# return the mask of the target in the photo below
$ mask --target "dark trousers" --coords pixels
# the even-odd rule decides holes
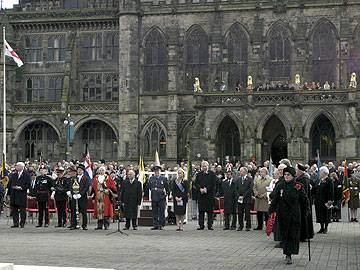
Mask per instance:
[[[67,219],[66,210],[66,201],[56,201],[56,205],[58,217],[58,226],[62,226],[66,224]]]
[[[12,211],[13,225],[15,226],[19,226],[19,213],[20,215],[20,225],[23,226],[24,226],[26,219],[26,208],[24,207],[20,207],[16,205],[12,205]]]
[[[246,224],[246,228],[250,229],[251,228],[251,224],[250,211],[251,205],[250,203],[246,203],[242,204],[238,203],[238,212],[239,228],[241,228],[241,230],[244,226],[244,214],[245,216]]]
[[[81,212],[82,216],[82,226],[83,228],[87,227],[87,208],[86,203],[80,203],[79,201],[78,206],[79,215]],[[73,199],[71,201],[71,227],[75,227],[79,224],[77,224],[76,205],[76,201],[77,200]]]
[[[231,218],[231,228],[236,228],[237,216],[236,212],[231,214],[224,214],[224,218],[225,228],[230,228],[230,216]]]
[[[135,228],[137,227],[137,219],[135,218],[129,219],[131,218],[126,218],[126,223],[125,227],[128,229],[130,228],[130,219],[132,223],[132,227]]]
[[[43,224],[44,214],[45,216],[45,224],[49,224],[49,219],[48,202],[46,201],[39,202],[38,200],[38,207],[39,213],[38,220],[38,224],[41,225]]]
[[[267,222],[268,218],[268,214],[267,212],[257,211],[257,221],[258,223],[257,228],[259,229],[263,229],[264,220],[265,218],[265,225]]]
[[[207,215],[207,224],[208,228],[212,228],[213,222],[213,212],[211,211],[206,211]],[[200,228],[204,228],[205,211],[199,211],[199,226]]]
[[[162,200],[158,201],[152,201],[152,206],[153,222],[153,226],[157,228],[160,227],[164,227],[165,225],[165,200]]]

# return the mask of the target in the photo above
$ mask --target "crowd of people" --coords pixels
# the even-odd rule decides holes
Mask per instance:
[[[316,164],[310,165],[297,164],[293,166],[288,159],[283,159],[277,167],[267,160],[260,167],[253,162],[221,165],[204,161],[189,168],[184,161],[172,169],[161,164],[149,165],[144,168],[147,173],[141,182],[138,178],[141,174],[138,166],[129,165],[125,166],[112,162],[106,164],[104,160],[93,163],[92,169],[94,176],[92,180],[88,178],[84,165],[75,161],[71,162],[63,161],[56,164],[52,167],[44,162],[40,163],[20,162],[8,167],[8,182],[3,180],[0,186],[0,200],[10,206],[13,223],[12,228],[24,227],[26,222],[26,209],[29,198],[36,199],[38,210],[38,227],[49,226],[48,201],[54,199],[57,210],[58,220],[57,227],[67,227],[72,230],[80,229],[80,216],[82,217],[81,228],[87,231],[87,208],[89,199],[94,201],[94,216],[97,220],[96,230],[109,229],[110,222],[120,209],[126,221],[124,229],[137,229],[138,210],[143,200],[150,200],[153,218],[153,230],[163,230],[166,223],[165,213],[167,201],[173,201],[172,214],[176,215],[176,231],[183,231],[187,212],[191,212],[192,218],[198,220],[198,230],[205,230],[205,213],[207,217],[207,230],[214,230],[213,224],[219,200],[223,200],[224,230],[252,231],[250,212],[256,210],[257,222],[255,230],[263,230],[264,226],[271,229],[278,247],[283,248],[287,264],[292,264],[292,254],[298,254],[300,243],[314,237],[312,206],[314,204],[316,221],[320,226],[318,233],[327,234],[329,223],[340,221],[343,202],[348,204],[350,222],[357,222],[357,211],[359,207],[360,173],[360,163],[343,163],[337,167],[330,161],[319,168]],[[71,218],[67,217],[67,208],[71,209]],[[192,201],[191,208],[186,206]]]

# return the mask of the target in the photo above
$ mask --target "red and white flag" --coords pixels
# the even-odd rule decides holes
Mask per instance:
[[[17,54],[11,47],[7,42],[5,39],[4,50],[4,55],[7,56],[11,57],[16,63],[18,67],[20,67],[25,64],[23,62]]]

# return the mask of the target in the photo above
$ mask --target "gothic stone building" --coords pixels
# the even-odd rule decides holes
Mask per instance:
[[[272,156],[276,161],[283,157],[305,162],[314,159],[318,149],[322,160],[360,159],[359,92],[355,89],[349,90],[350,73],[360,74],[360,1],[355,0],[177,0],[21,0],[13,9],[1,12],[1,24],[7,27],[7,40],[24,59],[26,65],[17,69],[11,60],[7,60],[7,100],[8,108],[7,133],[8,157],[10,161],[44,158],[54,161],[65,158],[81,158],[87,143],[93,159],[100,159],[137,162],[141,153],[147,161],[153,160],[155,150],[159,151],[161,161],[174,162],[187,158],[187,143],[193,159],[222,160],[226,157],[243,161],[255,156],[259,162]],[[327,90],[299,91],[278,89],[258,92],[234,91],[237,84],[246,85],[247,76],[252,75],[254,83],[294,81],[295,74],[300,74],[302,82],[334,82],[337,89]],[[193,93],[194,77],[199,77],[203,93]],[[225,92],[214,91],[222,81],[228,86]]]

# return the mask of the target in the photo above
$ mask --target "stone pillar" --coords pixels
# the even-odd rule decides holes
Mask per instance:
[[[264,82],[266,79],[266,67],[262,64],[265,59],[266,55],[263,55],[263,38],[264,24],[264,20],[256,16],[254,20],[252,32],[253,41],[249,48],[250,52],[248,62],[248,75],[251,75],[253,78],[253,84],[257,85],[256,84],[260,82]],[[264,52],[265,54],[268,52]]]
[[[124,0],[120,2],[119,21],[119,98],[119,144],[119,160],[133,161],[138,160],[140,140],[139,122],[138,118],[139,110],[138,106],[140,90],[139,83],[140,68],[139,63],[139,42],[141,34],[140,31],[141,19],[136,2],[131,0]]]

